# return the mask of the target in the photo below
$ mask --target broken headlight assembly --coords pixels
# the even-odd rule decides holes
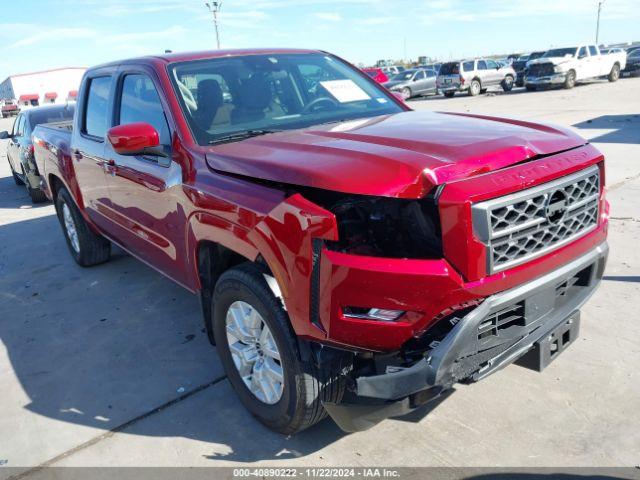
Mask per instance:
[[[408,200],[391,198],[360,196],[346,196],[325,206],[336,216],[339,233],[339,241],[327,242],[327,248],[340,252],[368,256],[396,258],[428,259],[443,258],[440,223],[435,199],[431,196],[418,200]]]

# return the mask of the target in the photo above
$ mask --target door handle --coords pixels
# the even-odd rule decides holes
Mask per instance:
[[[78,161],[82,159],[83,157],[83,155],[81,151],[79,150],[75,150],[73,153],[74,158]]]

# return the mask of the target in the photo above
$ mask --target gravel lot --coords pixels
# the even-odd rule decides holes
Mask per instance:
[[[210,347],[202,330],[197,298],[117,249],[111,263],[83,270],[69,257],[52,205],[32,206],[23,187],[14,186],[6,160],[0,160],[0,463],[10,467],[32,467],[45,463],[60,466],[147,466],[292,465],[495,466],[631,466],[640,464],[640,342],[640,256],[637,251],[640,234],[640,77],[612,83],[597,82],[566,90],[529,93],[520,88],[509,94],[415,100],[409,103],[416,109],[468,111],[525,118],[571,126],[593,142],[607,157],[607,180],[612,210],[609,263],[602,286],[583,310],[581,338],[541,375],[513,365],[478,384],[458,387],[446,400],[408,418],[387,420],[366,433],[344,434],[329,420],[295,437],[282,437],[264,428],[241,407],[225,378],[214,348]],[[11,121],[0,119],[0,129],[10,128]]]

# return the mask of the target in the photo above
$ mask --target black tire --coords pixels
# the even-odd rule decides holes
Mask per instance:
[[[408,100],[413,97],[413,94],[410,88],[408,87],[404,87],[401,91],[401,95],[402,95],[404,100]]]
[[[514,85],[514,80],[513,76],[507,74],[501,83],[502,88],[504,92],[507,92],[511,91]]]
[[[212,307],[212,318],[215,341],[221,361],[230,382],[244,406],[262,423],[275,431],[288,435],[299,432],[317,423],[328,414],[322,405],[322,401],[339,403],[345,391],[344,365],[337,365],[318,371],[313,362],[302,359],[296,337],[290,325],[288,317],[279,299],[274,296],[260,272],[251,264],[244,264],[224,272],[218,281],[214,291]],[[258,399],[247,387],[241,377],[233,361],[226,334],[226,317],[230,306],[237,301],[243,301],[252,306],[259,313],[271,332],[278,348],[284,378],[282,395],[276,403],[268,404]]]
[[[10,168],[14,181],[14,182],[17,186],[21,186],[25,184],[24,183],[23,181],[18,175],[13,168],[12,164],[9,161]]]
[[[447,91],[443,93],[446,98],[453,98],[455,94],[455,92],[453,91]]]
[[[612,68],[611,72],[609,73],[607,78],[609,82],[616,82],[620,77],[620,68],[619,64],[616,63]]]
[[[65,188],[61,188],[56,196],[55,206],[58,218],[60,222],[67,245],[72,256],[77,263],[84,267],[88,267],[106,262],[110,258],[111,243],[103,237],[93,232],[82,216],[71,196]],[[79,246],[79,251],[76,251],[73,246],[66,227],[63,215],[63,209],[66,204],[76,229]]]
[[[534,85],[530,85],[526,84],[525,87],[527,91],[536,91],[537,89],[538,88]]]
[[[564,84],[563,83],[563,88],[567,89],[571,89],[575,86],[576,80],[576,74],[574,70],[569,70],[567,73]]]
[[[472,80],[469,87],[468,94],[470,96],[476,96],[480,93],[482,88],[479,80],[475,79],[473,80]]]
[[[47,201],[48,200],[46,196],[44,191],[38,188],[36,189],[31,188],[27,183],[26,186],[27,190],[32,202],[35,203],[42,203]]]

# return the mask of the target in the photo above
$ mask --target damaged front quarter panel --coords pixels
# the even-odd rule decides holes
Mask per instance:
[[[324,241],[338,241],[338,233],[336,220],[333,214],[296,193],[280,204],[251,231],[249,236],[270,268],[277,281],[293,327],[297,335],[320,339],[326,338],[326,333],[320,322],[313,322],[311,307],[311,297],[314,268],[319,269],[319,249]]]

